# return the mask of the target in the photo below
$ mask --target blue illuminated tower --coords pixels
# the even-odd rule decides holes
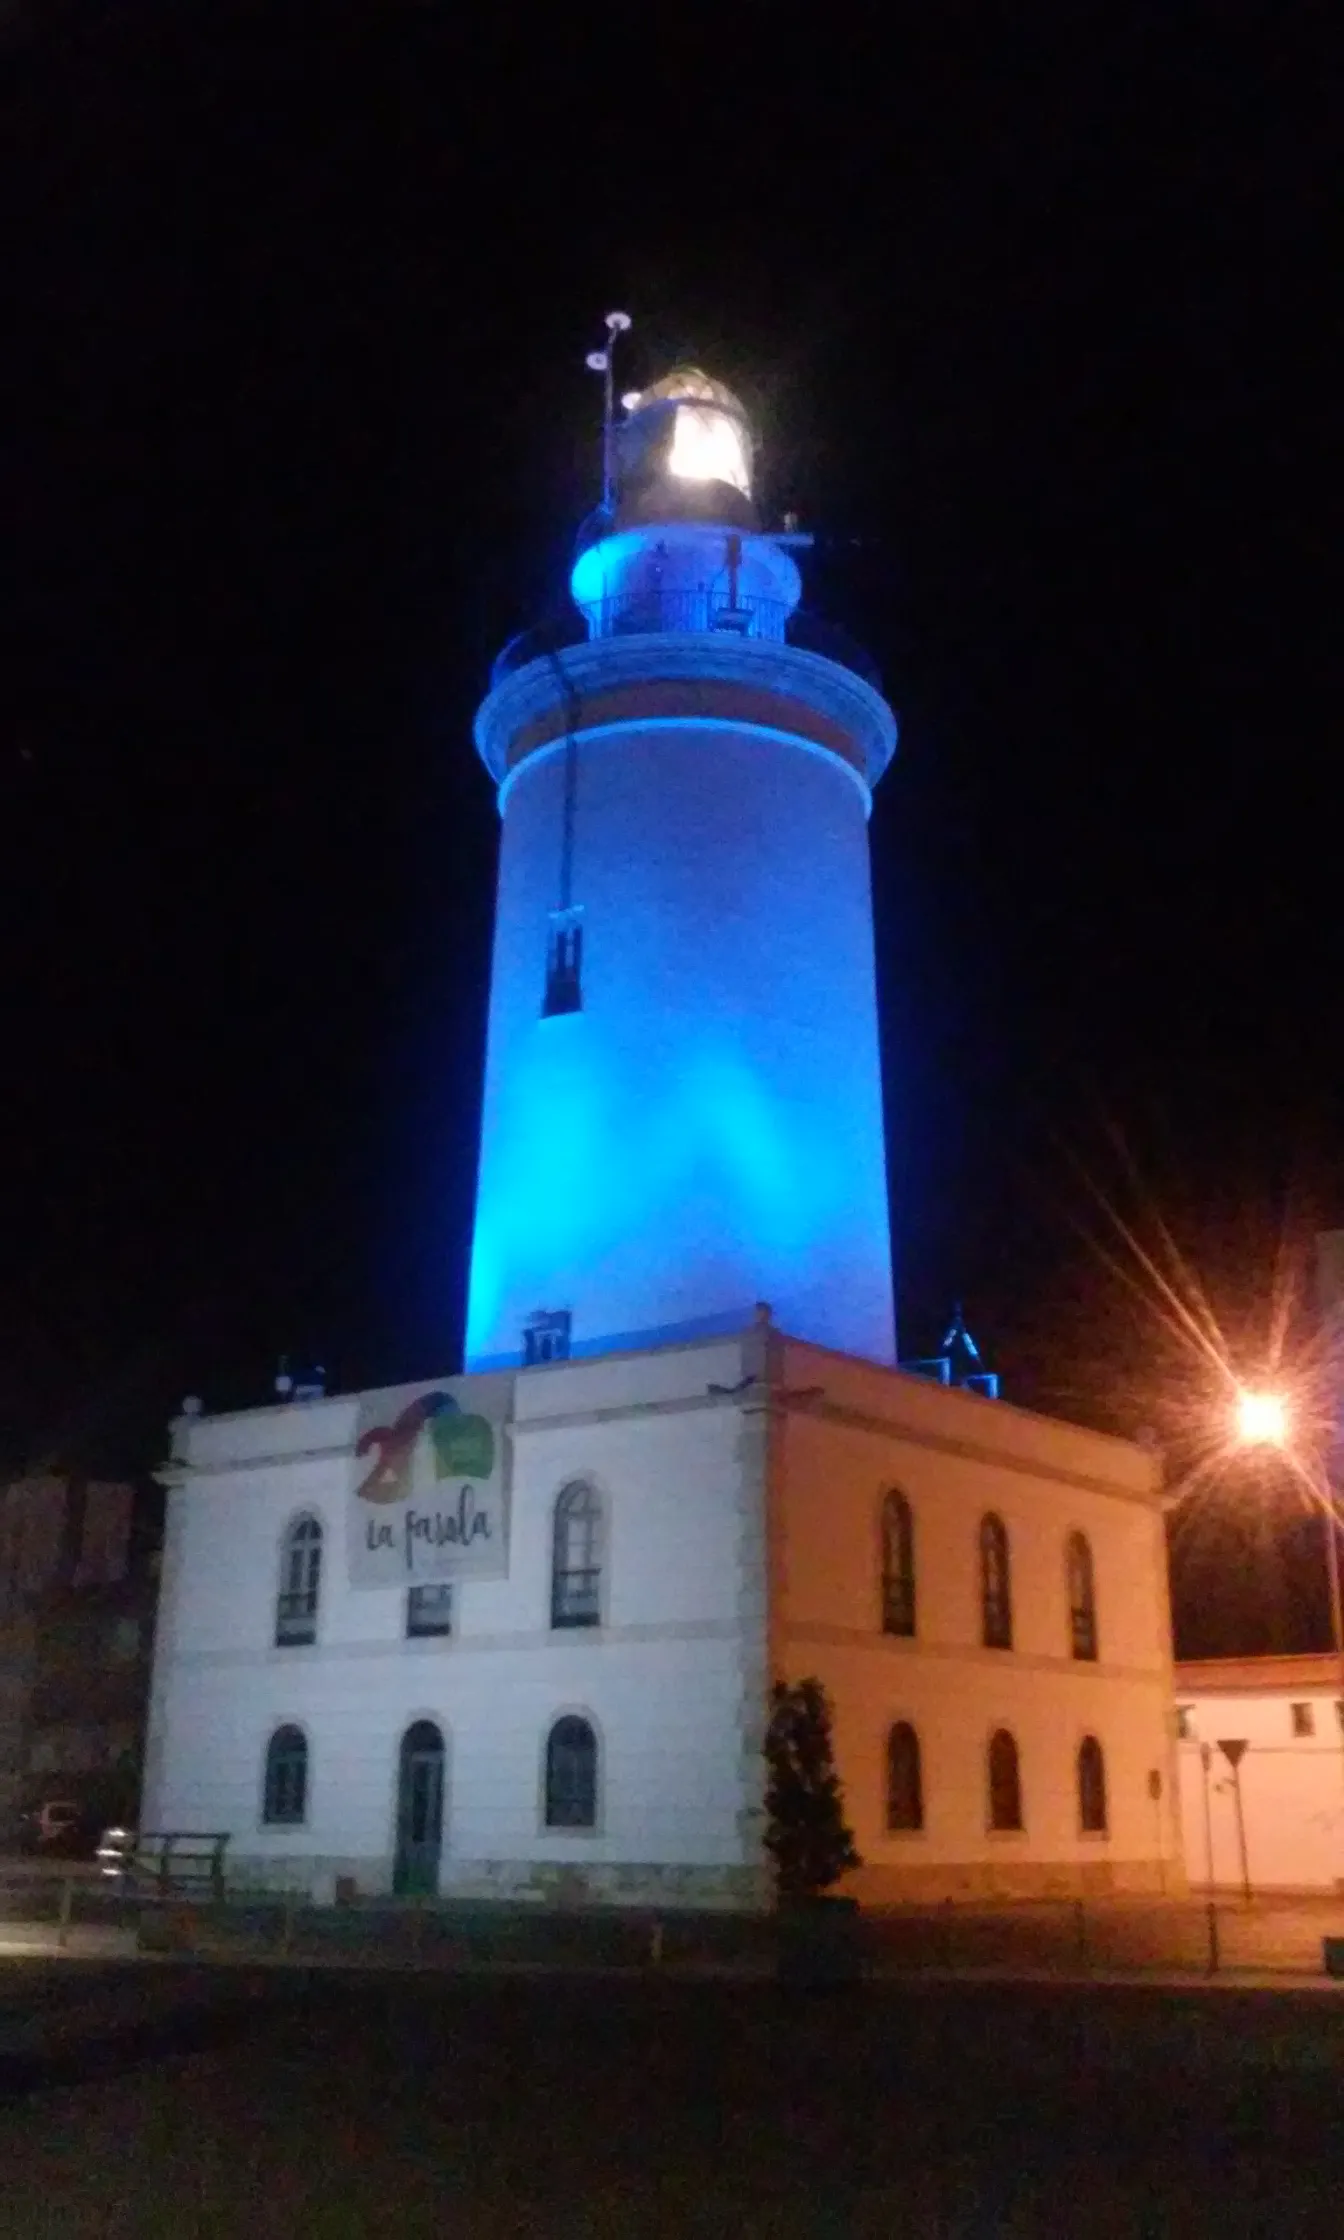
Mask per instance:
[[[798,540],[762,532],[751,498],[751,433],[735,396],[695,368],[681,368],[632,401],[610,444],[608,501],[583,531],[571,579],[574,628],[526,636],[501,656],[476,723],[477,746],[499,790],[502,832],[466,1353],[468,1369],[650,1345],[744,1326],[762,1299],[787,1332],[883,1362],[894,1359],[894,1315],[866,823],[872,787],[894,752],[895,721],[860,655],[831,645],[799,616]]]

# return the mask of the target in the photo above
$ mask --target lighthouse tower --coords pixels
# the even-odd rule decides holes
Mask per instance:
[[[743,1327],[761,1299],[792,1335],[886,1363],[894,1357],[894,1315],[866,822],[872,789],[895,749],[895,720],[861,657],[799,616],[798,540],[763,532],[752,499],[752,434],[737,398],[697,368],[681,367],[635,398],[610,439],[608,501],[582,530],[571,578],[573,629],[528,634],[502,655],[476,722],[476,744],[498,788],[502,832],[466,1353],[468,1370],[649,1346]]]
[[[862,1862],[846,1891],[877,1903],[1181,1888],[1161,1474],[1142,1450],[998,1403],[958,1314],[936,1360],[896,1367],[866,818],[896,727],[861,659],[799,615],[798,538],[764,532],[752,500],[752,436],[736,398],[697,369],[681,368],[607,419],[604,504],[578,537],[571,622],[507,650],[477,719],[478,744],[499,791],[503,827],[465,1374],[212,1415],[189,1402],[175,1428],[140,1827],[221,1830],[231,1884],[329,1903],[340,1893],[643,1907],[764,1906],[774,1890],[763,1743],[775,1684],[815,1678],[831,1704],[837,1771]]]

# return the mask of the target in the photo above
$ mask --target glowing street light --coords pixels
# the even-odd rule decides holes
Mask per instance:
[[[1340,1539],[1344,1536],[1344,1508],[1323,1459],[1295,1454],[1290,1411],[1281,1396],[1271,1391],[1242,1389],[1237,1394],[1235,1417],[1237,1443],[1247,1446],[1276,1446],[1282,1449],[1324,1514],[1327,1569],[1332,1639],[1339,1693],[1336,1706],[1341,1732],[1341,1763],[1344,1767],[1344,1588],[1341,1581]],[[1234,1778],[1240,1780],[1234,1763]]]
[[[1238,1393],[1236,1405],[1236,1428],[1239,1442],[1249,1445],[1285,1445],[1289,1434],[1289,1414],[1283,1398],[1272,1392],[1243,1390]]]

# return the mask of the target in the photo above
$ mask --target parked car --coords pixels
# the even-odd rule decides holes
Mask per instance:
[[[85,1808],[69,1798],[51,1798],[43,1801],[24,1814],[21,1821],[21,1841],[24,1851],[37,1856],[64,1858],[78,1858],[91,1856],[97,1832],[92,1829]]]

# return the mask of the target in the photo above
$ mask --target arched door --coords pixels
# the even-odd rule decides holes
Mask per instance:
[[[400,1749],[394,1877],[394,1892],[399,1895],[437,1895],[442,1836],[444,1777],[444,1742],[439,1728],[431,1721],[417,1721],[405,1732]]]

